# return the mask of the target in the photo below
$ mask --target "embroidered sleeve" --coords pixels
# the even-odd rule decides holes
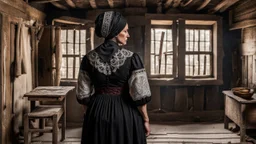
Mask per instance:
[[[80,104],[84,104],[87,105],[89,101],[89,99],[93,92],[94,91],[93,86],[91,82],[91,80],[88,73],[84,68],[86,64],[85,59],[86,58],[84,58],[81,64],[80,69],[78,76],[78,80],[76,90],[76,94],[77,100]]]
[[[145,69],[141,69],[137,70],[133,71],[133,72],[129,80],[130,94],[131,95],[133,100],[136,101],[140,100],[147,97],[150,97],[151,95],[150,89],[148,81],[147,76]]]
[[[132,58],[131,67],[131,75],[128,82],[129,84],[129,91],[131,98],[132,96],[133,101],[135,101],[136,105],[142,105],[148,103],[151,99],[151,94],[150,87],[148,81],[147,74],[145,70],[142,62],[138,54],[135,53]]]

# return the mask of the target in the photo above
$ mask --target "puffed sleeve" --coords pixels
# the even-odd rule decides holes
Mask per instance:
[[[147,76],[143,63],[138,54],[134,53],[131,60],[131,75],[128,82],[129,84],[129,91],[130,95],[137,106],[143,105],[147,103],[151,100],[151,93],[148,81]]]
[[[78,103],[85,105],[87,105],[88,104],[90,100],[90,96],[92,95],[93,91],[93,87],[88,71],[89,61],[86,56],[84,56],[80,66],[80,70],[79,71],[77,84],[76,91],[76,96]]]

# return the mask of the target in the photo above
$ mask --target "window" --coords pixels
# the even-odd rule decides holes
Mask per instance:
[[[185,76],[188,77],[195,77],[199,78],[212,77],[212,71],[213,67],[212,60],[213,56],[211,36],[212,32],[211,28],[207,29],[205,29],[198,27],[200,28],[188,28],[185,30],[186,34],[186,41],[185,62]]]
[[[86,54],[86,30],[72,30],[69,29],[65,30],[61,30],[61,34],[62,52],[62,59],[61,74],[61,78],[64,79],[77,79],[80,65],[82,57]]]
[[[155,27],[151,29],[151,59],[150,57],[151,63],[151,69],[150,71],[151,75],[167,75],[171,76],[173,72],[173,49],[172,44],[173,46],[172,37],[172,30],[169,28],[165,27],[159,28],[161,27]]]
[[[145,44],[145,67],[149,73],[148,74],[150,81],[160,81],[152,84],[161,85],[183,85],[218,84],[222,84],[222,40],[221,17],[210,15],[196,15],[182,14],[178,15],[166,14],[165,15],[159,14],[148,14],[146,17],[147,24],[145,28],[146,35]]]

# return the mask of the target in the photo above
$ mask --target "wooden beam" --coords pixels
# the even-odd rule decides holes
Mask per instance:
[[[164,5],[165,10],[166,9],[170,7],[173,1],[174,0],[167,0],[165,4]]]
[[[253,19],[249,20],[245,20],[241,22],[233,23],[231,25],[230,30],[240,29],[249,27],[256,26],[256,19]]]
[[[179,6],[181,2],[181,0],[174,0],[173,3],[173,7],[175,8]]]
[[[96,1],[94,0],[89,0],[89,2],[92,8],[95,9],[97,8]]]
[[[141,5],[142,7],[146,7],[146,0],[141,0]]]
[[[242,21],[247,19],[251,19],[256,16],[256,7],[252,7],[252,8],[246,10],[240,13],[236,13],[233,17],[232,15],[232,19],[235,23],[236,22]]]
[[[30,3],[47,3],[61,1],[59,0],[34,0],[32,1],[28,2]]]
[[[71,0],[65,0],[68,5],[73,8],[77,7],[76,6],[75,3]]]
[[[229,0],[227,4],[219,10],[221,11],[219,12],[224,12],[224,11],[228,9],[226,8],[228,8],[240,0],[231,0],[233,1]]]
[[[66,24],[84,25],[89,23],[93,23],[93,21],[89,20],[82,19],[66,16],[62,16],[60,17],[55,19],[52,21]]]
[[[114,7],[114,3],[113,0],[108,0],[109,7],[112,8]]]
[[[193,0],[189,0],[185,3],[183,2],[182,1],[180,5],[183,7],[185,7],[190,4]]]
[[[70,9],[69,8],[57,2],[51,2],[51,4],[58,8],[66,10]]]
[[[198,11],[202,9],[207,6],[210,2],[212,0],[204,0],[204,1],[196,10]]]
[[[216,12],[225,6],[231,1],[234,1],[232,0],[224,0],[222,1],[218,4],[212,9],[209,10],[209,13],[212,14]]]

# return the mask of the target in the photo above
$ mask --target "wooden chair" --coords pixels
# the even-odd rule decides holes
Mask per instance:
[[[49,105],[45,106],[44,105],[40,105],[31,112],[25,114],[24,119],[24,144],[30,144],[31,142],[31,136],[32,132],[41,132],[39,133],[51,132],[52,134],[52,142],[53,144],[57,144],[58,142],[58,124],[61,118],[62,117],[64,117],[64,111],[62,107],[57,107],[55,106],[49,107]],[[38,119],[42,121],[42,124],[40,124],[39,128],[30,128],[30,120],[36,120],[34,119]],[[63,119],[65,118],[62,118],[61,124],[62,126],[62,130],[61,141],[65,139],[65,122]],[[45,128],[45,119],[51,119],[52,121],[52,127],[50,128]]]

